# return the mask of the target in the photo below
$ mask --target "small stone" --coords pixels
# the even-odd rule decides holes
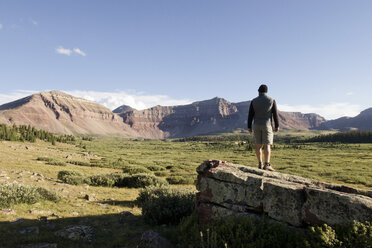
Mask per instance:
[[[120,223],[124,224],[125,222],[128,218],[129,217],[134,216],[131,212],[127,211],[124,211],[120,213],[119,216],[119,223]]]
[[[25,219],[23,218],[18,218],[10,222],[12,224],[18,224],[23,223]]]
[[[23,248],[57,248],[57,244],[55,243],[38,243],[36,244],[28,244],[21,247]]]
[[[49,216],[55,218],[59,218],[59,216],[54,213],[53,213]]]
[[[152,230],[148,230],[142,234],[140,244],[139,246],[141,247],[150,248],[160,248],[158,247],[165,248],[170,248],[174,247],[168,240],[161,236],[156,232],[155,232]]]
[[[43,215],[41,216],[50,215],[52,212],[49,210],[35,210],[31,209],[30,211],[29,209],[29,213],[35,214],[38,215]],[[35,205],[36,207],[36,204]]]
[[[5,209],[1,209],[0,212],[10,215],[14,215],[17,213],[13,210],[8,208],[3,208]]]
[[[33,227],[28,227],[23,229],[18,232],[21,234],[38,234],[39,232],[39,227],[35,226],[31,226]]]
[[[77,225],[70,225],[65,228],[54,233],[57,236],[68,239],[76,241],[86,241],[90,242],[93,240],[94,236],[94,231],[93,227],[89,226]]]
[[[84,200],[85,199],[88,201],[95,201],[98,199],[92,195],[85,194],[87,195],[84,196]]]
[[[46,223],[48,220],[47,216],[42,216],[38,218],[40,219],[39,220],[42,222]]]

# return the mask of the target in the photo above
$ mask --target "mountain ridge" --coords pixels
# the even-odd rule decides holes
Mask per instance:
[[[186,105],[168,106],[157,106],[143,110],[133,110],[124,112],[118,114],[123,118],[124,122],[128,124],[143,136],[152,135],[161,138],[175,138],[198,135],[203,135],[213,133],[227,132],[236,129],[241,129],[246,128],[247,122],[248,112],[250,101],[232,103],[220,97],[216,97],[208,100],[194,102]],[[288,112],[279,112],[279,116],[282,128],[308,129],[313,128],[326,121],[324,118],[316,114],[307,114]]]
[[[52,91],[48,92],[41,92],[0,106],[0,122],[6,124],[29,125],[55,133],[72,134],[87,134],[110,135],[119,134],[123,136],[136,136],[135,132],[125,124],[119,116],[113,113],[107,108],[103,106],[82,98],[78,98],[59,91]]]
[[[337,119],[331,120],[321,124],[316,129],[320,130],[324,130],[335,129],[342,131],[359,130],[366,130],[364,131],[372,130],[372,108],[368,108],[360,112],[360,114],[354,117],[341,117]]]
[[[231,132],[238,129],[246,129],[248,111],[251,101],[246,101],[234,103],[220,97],[194,102],[189,104],[172,106],[162,106],[158,105],[144,110],[137,110],[127,105],[122,105],[112,111],[105,107],[94,102],[81,98],[75,97],[60,91],[50,91],[37,93],[0,106],[0,123],[23,125],[29,125],[52,132],[67,134],[87,134],[130,137],[159,138],[173,138]],[[320,115],[313,113],[305,114],[298,112],[279,112],[280,127],[286,129],[336,129],[345,130],[345,125],[355,129],[372,130],[372,107],[361,112],[357,117],[349,118],[345,117],[328,121]],[[365,123],[360,125],[357,123]]]

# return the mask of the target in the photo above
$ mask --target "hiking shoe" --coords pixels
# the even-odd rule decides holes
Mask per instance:
[[[263,162],[259,162],[258,168],[260,169],[264,169],[264,167],[262,163]]]
[[[275,170],[270,164],[271,163],[265,163],[264,168],[264,170],[272,171],[276,171]]]

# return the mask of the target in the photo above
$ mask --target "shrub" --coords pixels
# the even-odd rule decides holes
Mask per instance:
[[[57,178],[58,178],[58,179],[63,181],[66,177],[73,176],[82,176],[82,174],[78,172],[74,171],[69,171],[65,170],[63,171],[59,171]]]
[[[166,178],[169,184],[194,184],[195,178],[193,176],[187,175],[189,176],[171,176]]]
[[[119,187],[142,188],[149,186],[162,185],[168,185],[168,182],[164,178],[160,178],[155,176],[151,174],[145,174],[143,173],[131,175],[124,173],[101,174],[101,175],[86,176],[74,171],[60,171],[58,174],[58,179],[68,184],[76,185],[80,185],[84,183],[89,185],[96,186],[105,186],[112,187],[114,186]]]
[[[82,161],[69,161],[67,162],[74,165],[85,166],[90,166],[92,165],[88,162]]]
[[[163,171],[166,169],[164,167],[157,165],[149,165],[151,166],[147,166],[146,168],[151,171]]]
[[[372,247],[372,226],[370,222],[361,223],[355,221],[351,224],[353,225],[340,226],[340,227],[336,229],[337,234],[345,247]]]
[[[203,227],[199,229],[197,216],[194,214],[184,219],[180,224],[177,231],[179,234],[178,241],[186,247],[208,247],[212,248],[223,247],[235,248],[246,247],[305,247],[296,241],[298,240],[302,242],[301,233],[286,232],[284,226],[280,224],[270,224],[263,218],[259,221],[253,218],[237,216],[231,216]]]
[[[3,207],[9,207],[9,206],[21,203],[33,204],[41,200],[57,201],[61,199],[56,193],[40,187],[26,186],[18,184],[12,183],[14,184],[6,184],[0,185],[0,206]]]
[[[122,168],[123,172],[126,173],[130,174],[133,175],[131,174],[146,173],[150,173],[150,170],[142,166],[128,165],[124,165]]]
[[[151,174],[139,173],[141,174],[137,174],[123,177],[121,180],[119,188],[120,187],[141,188],[147,187],[150,186],[162,185],[166,185],[169,183],[163,178],[157,177]]]
[[[320,244],[322,248],[323,247],[330,247],[328,248],[337,247],[341,247],[341,243],[337,238],[335,230],[330,226],[329,226],[325,224],[321,226],[310,227],[308,237],[308,243],[312,246],[318,244]]]
[[[63,162],[59,161],[50,161],[46,163],[49,165],[64,166],[65,166],[67,165]]]
[[[372,247],[372,226],[370,222],[361,223],[355,221],[347,225],[339,225],[334,227],[324,224],[320,226],[310,227],[307,236],[307,244],[311,247],[356,247],[361,248],[368,247]]]
[[[159,187],[149,187],[144,189],[140,191],[139,195],[136,201],[139,206],[142,207],[142,214],[146,222],[150,224],[178,224],[183,217],[189,216],[193,212],[195,203],[195,192],[190,190],[185,190],[161,186]]]
[[[55,160],[53,158],[45,157],[38,157],[37,160],[40,161],[51,162]]]
[[[190,216],[185,218],[174,232],[178,233],[178,239],[174,242],[178,242],[185,247],[228,247],[235,248],[246,247],[305,247],[309,248],[314,247],[354,247],[363,248],[372,247],[372,241],[371,237],[372,226],[368,222],[364,224],[355,222],[348,225],[332,227],[325,224],[320,226],[314,226],[307,229],[289,229],[283,224],[267,222],[265,218],[258,219],[250,217],[232,216],[203,227],[200,229],[198,223],[198,219],[195,212]]]
[[[58,179],[59,179],[64,182],[68,184],[76,185],[80,185],[86,182],[84,180],[85,178],[86,177],[82,175],[82,174],[75,171],[60,171],[58,174]]]
[[[41,200],[42,199],[55,202],[59,201],[61,198],[56,192],[52,191],[49,190],[41,187],[37,187],[36,189],[37,193],[41,196]]]
[[[162,177],[166,176],[170,173],[166,171],[157,171],[153,173],[156,175],[154,176]]]
[[[87,178],[84,180],[85,182],[86,183],[93,186],[105,186],[110,187],[114,186],[115,182],[115,177],[111,174],[108,174],[104,175],[97,175],[91,176]]]
[[[47,157],[38,157],[37,160],[39,161],[43,161],[47,162],[48,165],[53,165],[63,166],[67,165],[63,162],[57,161],[55,159]]]

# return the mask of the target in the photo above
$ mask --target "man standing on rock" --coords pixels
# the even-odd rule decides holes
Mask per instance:
[[[259,164],[258,168],[267,170],[271,171],[275,171],[273,167],[270,165],[271,147],[273,143],[273,135],[272,119],[274,119],[275,129],[274,127],[274,132],[279,132],[279,126],[278,113],[275,100],[267,95],[268,87],[263,84],[258,88],[259,96],[252,100],[250,105],[248,117],[248,129],[249,133],[252,133],[252,121],[254,121],[253,131],[254,137],[256,155],[258,160]],[[265,164],[262,163],[262,149],[264,146],[264,156]]]

